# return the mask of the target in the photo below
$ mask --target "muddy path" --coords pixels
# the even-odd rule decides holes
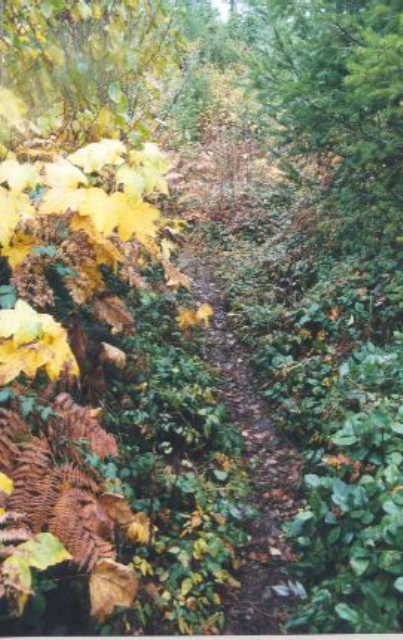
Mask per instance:
[[[181,268],[193,279],[193,290],[199,302],[208,302],[214,307],[214,315],[206,334],[203,356],[219,371],[222,381],[220,392],[221,399],[226,405],[233,423],[240,431],[245,441],[245,468],[252,480],[252,494],[249,502],[259,510],[259,516],[245,524],[251,539],[242,553],[241,564],[236,576],[242,586],[229,592],[226,604],[226,634],[280,634],[291,605],[295,599],[293,578],[289,576],[289,564],[294,558],[290,547],[284,539],[281,530],[281,524],[295,514],[298,509],[297,497],[301,472],[301,460],[297,451],[284,435],[277,433],[273,428],[267,407],[259,395],[247,352],[238,342],[225,310],[225,294],[215,273],[214,262],[209,262],[198,247],[188,246],[181,254]]]

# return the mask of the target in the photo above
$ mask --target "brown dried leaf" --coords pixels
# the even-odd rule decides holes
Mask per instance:
[[[125,331],[130,332],[134,330],[134,320],[132,314],[121,299],[118,296],[111,295],[95,300],[93,304],[93,309],[98,318],[103,321],[112,326],[112,333],[115,333]]]
[[[120,495],[109,493],[104,493],[99,497],[99,501],[102,507],[110,518],[119,524],[125,526],[131,523],[134,519],[134,515],[125,499]]]
[[[109,559],[101,559],[95,566],[91,574],[89,586],[90,586],[91,615],[102,623],[112,612],[115,606],[119,606],[130,607],[137,595],[139,582],[132,569],[126,566]]]
[[[118,348],[106,342],[101,343],[102,348],[100,356],[101,360],[115,365],[117,367],[123,369],[126,364],[126,356],[125,352]]]
[[[177,290],[180,285],[190,290],[191,283],[190,279],[178,269],[170,262],[166,258],[161,260],[163,266],[168,287]]]

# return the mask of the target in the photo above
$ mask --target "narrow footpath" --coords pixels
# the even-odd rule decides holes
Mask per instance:
[[[208,302],[214,307],[214,315],[205,337],[204,356],[220,373],[223,383],[220,391],[221,399],[226,405],[233,423],[239,428],[245,443],[245,467],[252,481],[252,493],[249,503],[258,509],[260,515],[245,524],[251,540],[242,553],[241,564],[236,576],[242,588],[231,590],[226,605],[226,634],[279,634],[283,632],[282,625],[288,617],[288,611],[298,595],[298,586],[289,574],[288,565],[295,558],[289,545],[284,539],[281,530],[282,523],[298,511],[298,494],[301,472],[301,459],[299,453],[283,434],[277,433],[272,426],[268,409],[259,394],[246,350],[237,340],[225,310],[225,295],[214,273],[214,265],[208,263],[198,247],[190,246],[183,250],[180,262],[181,268],[193,279],[193,290],[199,302]]]

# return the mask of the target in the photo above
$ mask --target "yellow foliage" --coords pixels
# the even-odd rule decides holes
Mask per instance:
[[[33,213],[33,208],[26,194],[10,192],[0,186],[0,242],[4,247],[8,245],[20,220],[23,220],[32,217]]]
[[[18,616],[22,614],[29,595],[33,592],[31,591],[32,579],[31,568],[35,568],[43,571],[49,567],[72,558],[63,545],[55,536],[50,533],[40,533],[31,539],[18,545],[10,556],[6,558],[1,567],[1,573],[9,589],[12,589],[16,597],[16,612]]]
[[[151,205],[125,193],[117,192],[109,195],[101,188],[95,187],[68,190],[52,188],[45,195],[39,209],[40,213],[46,215],[54,213],[63,214],[69,209],[76,212],[71,224],[73,230],[84,230],[94,242],[99,244],[103,242],[99,234],[107,237],[116,229],[121,240],[128,241],[134,233],[140,242],[145,243],[149,237],[155,237],[157,229],[155,224],[159,217],[159,211]]]
[[[67,334],[63,327],[47,314],[38,314],[29,304],[22,300],[18,300],[14,309],[0,310],[0,385],[6,384],[23,372],[29,377],[34,377],[38,369],[43,365],[50,379],[57,379],[64,367],[68,366],[71,374],[78,375],[78,366],[67,340]]]
[[[34,165],[27,163],[20,164],[18,161],[10,159],[0,163],[0,183],[6,182],[11,190],[17,193],[21,192],[28,188],[34,188],[37,184],[41,182],[38,171]]]
[[[1,255],[8,258],[9,263],[12,269],[15,269],[25,258],[31,252],[33,248],[39,246],[38,240],[31,236],[17,231],[13,236],[11,244],[1,250]]]
[[[109,164],[114,165],[121,165],[124,161],[121,156],[126,152],[125,146],[121,141],[114,139],[105,139],[98,142],[91,143],[68,156],[70,162],[82,168],[85,173],[99,172],[104,166]]]
[[[118,234],[122,241],[127,241],[134,234],[140,242],[145,243],[149,237],[155,237],[157,229],[155,224],[159,217],[159,211],[151,205],[140,200],[136,200],[120,193],[114,193],[111,197],[118,204],[119,210]]]
[[[119,180],[125,184],[125,190],[141,188],[141,193],[150,193],[155,189],[168,196],[168,186],[166,180],[161,176],[168,171],[170,165],[166,154],[160,151],[158,145],[151,143],[145,143],[141,151],[133,151],[129,152],[129,157],[130,163],[137,169],[131,170],[127,168],[122,172],[123,180]]]
[[[44,182],[46,185],[55,189],[68,190],[75,189],[80,183],[85,185],[88,183],[88,179],[82,171],[65,159],[60,159],[52,163],[45,163],[45,177]]]
[[[195,310],[184,308],[179,308],[178,314],[176,318],[180,329],[186,330],[187,329],[198,324],[204,323],[205,327],[207,327],[209,323],[209,318],[214,312],[211,306],[207,303],[203,303],[199,308],[200,309]]]
[[[204,322],[205,327],[208,327],[209,323],[209,320],[210,316],[214,314],[213,308],[207,303],[202,303],[196,313],[196,315],[199,322]]]
[[[137,198],[141,198],[145,190],[146,183],[145,180],[139,171],[125,164],[120,167],[119,168],[116,173],[116,185],[123,185],[124,191],[128,194]]]
[[[14,488],[13,481],[8,476],[1,472],[0,473],[0,492],[2,492],[6,494],[6,495],[10,495],[13,492]]]
[[[152,575],[154,574],[154,570],[152,566],[146,559],[139,556],[134,556],[133,560],[132,561],[133,566],[139,571],[140,571],[143,576],[148,575]]]
[[[126,530],[126,535],[128,539],[133,542],[138,542],[141,544],[148,544],[150,540],[151,530],[151,524],[150,520],[146,514],[140,512],[135,514],[134,518],[128,526]]]

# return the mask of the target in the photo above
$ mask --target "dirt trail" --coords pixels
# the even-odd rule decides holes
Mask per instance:
[[[238,342],[229,324],[225,309],[225,296],[214,273],[214,264],[208,264],[196,247],[186,247],[181,257],[181,268],[194,280],[193,289],[200,302],[209,302],[214,308],[214,317],[206,333],[205,356],[208,361],[219,369],[223,382],[220,394],[229,411],[232,421],[240,430],[245,440],[246,456],[245,465],[252,479],[253,492],[249,502],[259,509],[259,516],[246,524],[251,539],[241,558],[241,566],[236,577],[243,587],[230,591],[226,605],[226,634],[281,634],[281,623],[287,619],[287,612],[294,596],[286,589],[289,578],[287,567],[293,556],[289,545],[283,540],[280,528],[282,522],[292,516],[297,510],[297,496],[301,465],[299,453],[284,436],[275,432],[268,415],[268,410],[258,393],[257,386],[249,362],[248,354]]]

